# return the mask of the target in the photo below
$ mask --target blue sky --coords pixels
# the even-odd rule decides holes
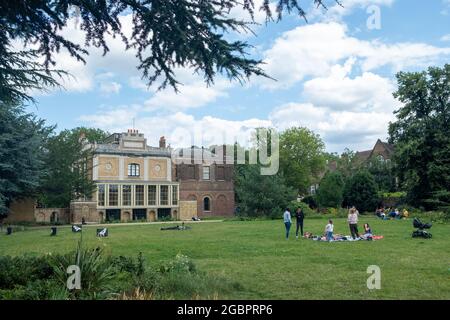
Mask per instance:
[[[431,65],[442,65],[450,61],[450,0],[341,0],[344,8],[333,5],[331,0],[328,12],[311,7],[307,11],[309,23],[294,15],[285,17],[282,22],[255,27],[256,36],[232,34],[228,37],[244,39],[254,46],[250,53],[254,57],[264,59],[266,72],[276,78],[276,82],[261,78],[253,78],[243,86],[219,76],[214,86],[207,88],[201,78],[185,68],[177,71],[180,80],[184,83],[179,94],[175,94],[170,88],[157,92],[152,88],[147,88],[135,67],[137,63],[132,51],[125,51],[119,40],[112,40],[109,54],[103,57],[99,51],[92,49],[86,65],[77,62],[64,51],[57,55],[58,67],[68,70],[74,78],[64,80],[65,89],[36,95],[37,105],[29,108],[50,123],[58,125],[58,130],[80,126],[98,127],[113,132],[130,129],[135,118],[135,128],[146,134],[150,144],[155,145],[162,134],[174,146],[222,143],[230,139],[244,143],[253,127],[272,126],[280,130],[293,126],[305,126],[319,134],[325,142],[327,151],[340,152],[347,147],[354,150],[370,149],[378,138],[386,139],[388,122],[394,120],[393,111],[401,105],[391,96],[396,87],[394,74],[401,70],[412,71],[424,69]],[[77,42],[83,43],[83,36],[72,21],[62,33]],[[379,28],[369,28],[367,23],[379,9]],[[131,28],[130,16],[123,16],[122,21],[125,33]],[[247,18],[244,12],[236,10],[231,13],[234,17]],[[192,141],[193,132],[201,132],[201,141]],[[263,15],[258,13],[255,20],[263,22]]]

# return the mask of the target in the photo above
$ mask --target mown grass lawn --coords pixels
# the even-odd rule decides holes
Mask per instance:
[[[173,258],[179,252],[192,258],[200,270],[229,279],[240,284],[236,290],[225,295],[219,294],[219,298],[246,299],[450,299],[450,225],[436,224],[432,227],[433,240],[411,239],[413,229],[411,220],[403,221],[382,221],[371,218],[362,218],[360,223],[369,222],[376,234],[385,236],[384,240],[374,241],[323,243],[305,239],[297,240],[292,236],[287,242],[284,238],[284,226],[282,221],[229,221],[192,224],[192,229],[185,231],[160,231],[161,225],[145,225],[109,226],[110,237],[100,239],[95,236],[95,227],[85,227],[83,238],[85,243],[92,246],[104,245],[110,254],[136,256],[141,250],[148,264],[155,266]],[[59,228],[57,237],[50,237],[49,229],[20,231],[10,236],[0,235],[0,255],[41,254],[74,250],[81,234],[73,234],[69,228]],[[382,275],[381,290],[368,290],[366,284],[369,275],[366,271],[369,265],[378,265],[381,269]],[[305,219],[305,229],[316,234],[321,233],[326,223],[325,219]],[[335,219],[335,233],[349,234],[345,219]]]

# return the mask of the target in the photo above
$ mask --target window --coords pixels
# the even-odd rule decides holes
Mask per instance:
[[[123,185],[122,188],[122,205],[125,206],[131,206],[131,185]]]
[[[104,184],[100,184],[99,186],[98,184],[98,206],[105,206],[105,186]]]
[[[225,180],[225,167],[223,166],[217,166],[216,169],[215,174],[216,180]]]
[[[157,190],[156,185],[149,185],[148,188],[148,205],[153,206],[157,204]]]
[[[133,163],[128,165],[128,176],[139,176],[140,174],[140,168],[139,164],[138,164]]]
[[[118,185],[109,185],[109,201],[108,205],[111,206],[118,206]]]
[[[160,188],[160,204],[163,205],[167,205],[169,204],[168,200],[169,192],[168,190],[170,188],[166,185],[161,185]]]
[[[208,166],[203,166],[203,180],[210,180],[210,167]]]
[[[172,187],[172,205],[177,206],[178,204],[178,186],[174,185]]]
[[[193,180],[195,179],[195,165],[187,165],[186,168],[186,179]]]
[[[135,188],[135,205],[138,206],[143,206],[144,204],[144,186],[142,185],[136,185]]]
[[[211,205],[211,201],[209,197],[205,197],[203,200],[203,210],[206,211],[210,211]]]

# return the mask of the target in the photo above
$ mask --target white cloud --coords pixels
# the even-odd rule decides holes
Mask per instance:
[[[220,97],[227,97],[226,88],[230,87],[230,84],[224,80],[225,81],[217,81],[216,85],[208,87],[203,81],[199,81],[179,86],[179,92],[177,93],[170,89],[158,91],[149,99],[145,103],[147,112],[159,109],[174,110],[181,110],[201,107],[213,102]]]
[[[441,41],[447,42],[450,41],[450,34],[446,34],[448,35],[445,35],[441,37]]]
[[[367,72],[362,73],[362,75],[351,78],[349,75],[356,60],[350,58],[343,66],[339,65],[332,66],[329,76],[315,78],[304,83],[304,91],[305,99],[316,105],[326,107],[333,110],[362,111],[383,111],[392,112],[397,102],[392,95],[396,88],[394,84],[389,80],[373,73]]]
[[[160,136],[165,136],[168,142],[174,147],[185,147],[193,144],[207,146],[227,142],[231,143],[237,141],[245,145],[248,141],[251,132],[254,128],[271,125],[271,121],[258,119],[249,119],[240,121],[226,120],[211,116],[207,116],[197,119],[193,116],[182,112],[160,115],[147,115],[144,113],[139,113],[143,109],[138,106],[124,107],[118,109],[105,111],[92,115],[81,116],[78,120],[87,124],[107,130],[111,132],[125,132],[129,127],[135,117],[135,127],[145,134],[150,145],[157,145]]]
[[[269,118],[277,128],[281,130],[296,126],[302,126],[307,127],[320,135],[326,144],[327,150],[332,151],[342,151],[345,147],[350,147],[355,150],[364,150],[374,143],[378,138],[386,139],[387,133],[387,125],[393,118],[392,113],[378,112],[331,111],[327,108],[319,107],[309,104],[290,103],[277,108],[270,114]]]
[[[108,94],[112,93],[117,94],[119,93],[122,86],[118,83],[113,81],[114,82],[101,82],[100,85],[100,91],[103,93]]]
[[[396,0],[340,0],[341,5],[336,4],[330,7],[327,11],[321,10],[321,12],[317,12],[318,10],[314,13],[314,17],[329,21],[332,20],[336,21],[339,20],[355,11],[355,9],[366,9],[370,6],[374,5],[379,6],[385,6],[390,7]],[[324,15],[321,18],[320,15]]]
[[[264,52],[265,70],[268,74],[278,80],[277,82],[266,79],[255,79],[262,87],[271,89],[288,88],[307,77],[321,77],[326,76],[330,73],[333,66],[354,56],[360,64],[363,71],[373,71],[381,67],[390,66],[394,72],[410,67],[422,67],[439,60],[450,55],[450,48],[440,48],[421,43],[401,43],[387,44],[377,40],[368,41],[349,36],[347,28],[344,24],[331,22],[329,23],[319,23],[301,26],[286,32],[276,39],[272,47]]]

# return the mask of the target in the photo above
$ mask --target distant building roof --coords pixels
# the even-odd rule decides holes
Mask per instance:
[[[382,142],[379,138],[374,146],[371,150],[361,151],[356,153],[355,155],[359,161],[364,162],[370,159],[375,156],[381,155],[382,156],[386,159],[390,159],[392,155],[394,152],[394,146],[386,142]]]

